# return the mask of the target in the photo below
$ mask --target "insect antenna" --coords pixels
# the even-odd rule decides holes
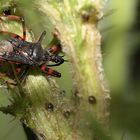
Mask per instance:
[[[56,64],[48,64],[46,65],[50,67],[57,66],[58,66],[65,62],[70,62],[68,60],[64,60]]]

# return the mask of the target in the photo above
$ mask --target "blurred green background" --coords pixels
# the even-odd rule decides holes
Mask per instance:
[[[111,91],[111,95],[112,99],[111,104],[111,136],[112,140],[140,140],[140,112],[139,108],[140,104],[140,93],[139,86],[140,74],[139,69],[140,47],[140,36],[139,32],[140,24],[139,22],[140,18],[140,2],[137,0],[109,0],[106,4],[104,9],[105,13],[112,11],[110,15],[104,18],[99,24],[99,28],[101,31],[103,37],[102,39],[102,43],[103,61],[106,75]],[[0,140],[26,140],[26,136],[21,125],[19,121],[9,115],[6,115],[0,112]],[[25,6],[27,1],[23,0],[20,8],[24,11],[25,17],[29,26],[35,33],[35,38],[43,29],[48,30],[47,38],[44,43],[50,42],[51,38],[51,32],[52,26],[47,19],[40,15],[33,9],[28,10],[30,5]],[[71,94],[72,86],[71,75],[68,64],[64,64],[64,65],[57,68],[62,74],[62,78],[58,79],[57,80],[62,89],[67,91],[67,95]],[[8,94],[6,89],[0,88],[0,105],[4,105],[8,104]],[[35,18],[34,13],[41,17],[39,20]],[[47,25],[43,24],[47,22]],[[40,28],[35,28],[38,26]]]

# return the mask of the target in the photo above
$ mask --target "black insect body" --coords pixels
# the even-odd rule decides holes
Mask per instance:
[[[46,33],[46,31],[43,32],[40,37],[38,41],[34,43],[32,42],[27,42],[26,39],[26,31],[24,19],[20,17],[13,15],[2,15],[1,17],[0,15],[0,19],[3,20],[3,17],[12,20],[21,21],[23,29],[23,37],[21,37],[18,35],[13,33],[2,31],[0,31],[1,34],[10,36],[10,38],[1,41],[0,44],[0,62],[5,61],[9,63],[14,63],[16,66],[16,72],[19,73],[20,73],[23,66],[27,68],[24,70],[19,78],[22,80],[25,74],[30,66],[34,67],[38,67],[42,70],[41,71],[49,75],[56,77],[61,77],[61,73],[58,72],[48,67],[55,66],[57,66],[63,63],[64,63],[64,61],[63,56],[59,56],[58,54],[60,49],[60,44],[53,44],[48,50],[44,50],[41,45],[41,43]],[[49,64],[49,62],[53,62],[55,64]]]

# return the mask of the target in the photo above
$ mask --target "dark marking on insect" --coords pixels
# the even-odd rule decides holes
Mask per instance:
[[[36,42],[30,42],[26,41],[26,31],[25,22],[24,18],[18,16],[12,15],[8,15],[9,13],[9,11],[5,11],[5,14],[1,15],[0,14],[0,18],[1,20],[5,19],[10,20],[17,21],[22,23],[23,32],[23,36],[22,37],[14,33],[9,32],[5,31],[0,31],[0,34],[10,36],[10,37],[0,42],[0,62],[5,61],[16,65],[16,72],[19,73],[19,80],[25,79],[25,77],[27,74],[28,69],[31,67],[39,67],[42,72],[48,75],[50,75],[56,77],[61,77],[61,73],[58,72],[49,67],[62,65],[61,64],[65,61],[62,56],[59,55],[61,44],[59,43],[55,44],[55,43],[49,48],[46,50],[42,48],[41,43],[46,34],[46,31],[42,32],[42,33],[39,38]],[[21,71],[23,73],[20,75]],[[51,64],[49,63],[50,61],[51,63]],[[24,65],[24,70],[23,68]]]
[[[96,102],[96,98],[94,96],[90,96],[89,95],[88,100],[90,104],[95,104]]]
[[[54,105],[51,103],[46,103],[45,106],[46,110],[51,111],[55,110],[54,109]]]

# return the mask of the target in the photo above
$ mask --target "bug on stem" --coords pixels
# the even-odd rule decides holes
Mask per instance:
[[[13,33],[6,31],[0,31],[0,34],[9,36],[10,37],[6,39],[1,41],[0,44],[0,61],[1,63],[7,61],[5,62],[11,63],[16,65],[16,71],[18,75],[19,73],[19,80],[21,80],[25,78],[27,74],[28,69],[31,67],[39,67],[42,72],[48,75],[50,75],[56,77],[61,77],[61,73],[58,72],[49,67],[56,66],[58,66],[62,64],[65,60],[64,61],[63,56],[60,56],[59,53],[61,49],[61,45],[60,43],[54,44],[49,48],[46,50],[42,48],[41,43],[46,34],[46,31],[43,31],[39,38],[36,42],[30,42],[26,41],[26,30],[24,18],[18,16],[12,15],[3,14],[1,15],[0,16],[0,20],[3,21],[4,19],[8,20],[12,20],[17,21],[22,23],[23,32],[23,36],[22,37],[14,33]],[[49,64],[49,62],[51,62],[54,64]]]

